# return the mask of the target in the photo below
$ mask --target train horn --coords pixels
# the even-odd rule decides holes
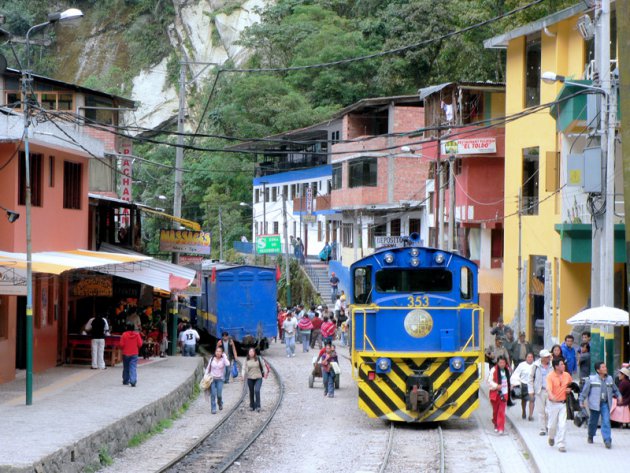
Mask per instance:
[[[412,232],[409,236],[409,241],[412,243],[418,244],[421,242],[421,238],[419,233],[415,232]]]

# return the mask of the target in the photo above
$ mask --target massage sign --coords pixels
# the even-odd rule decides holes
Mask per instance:
[[[179,230],[163,230],[160,231],[160,251],[208,255],[210,254],[211,246],[211,240],[210,233],[201,231]]]

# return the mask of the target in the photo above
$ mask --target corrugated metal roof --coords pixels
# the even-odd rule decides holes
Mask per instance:
[[[573,6],[559,11],[540,19],[484,41],[484,47],[488,49],[503,49],[507,47],[509,42],[516,38],[540,31],[549,26],[591,9],[583,1]]]
[[[431,95],[440,91],[450,85],[454,83],[452,82],[442,83],[444,84],[435,85],[419,89],[418,93],[419,95],[419,99],[422,100]]]

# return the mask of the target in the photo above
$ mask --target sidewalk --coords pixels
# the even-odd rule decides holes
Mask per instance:
[[[169,417],[189,398],[193,386],[202,369],[202,358],[169,357],[162,359],[142,360],[138,367],[138,385],[134,388],[122,385],[122,365],[104,371],[74,366],[57,367],[34,376],[33,406],[26,406],[24,402],[25,383],[23,377],[0,386],[0,471],[74,472],[83,471],[84,466],[98,464],[100,451],[104,449],[111,454],[126,448],[130,439],[136,434],[147,431],[160,420]]]
[[[567,453],[559,452],[558,447],[549,447],[547,436],[540,436],[538,418],[531,422],[521,419],[521,411],[520,400],[516,400],[517,405],[507,409],[507,419],[526,445],[540,473],[557,473],[561,471],[615,471],[627,462],[628,454],[630,450],[630,429],[612,428],[612,450],[605,449],[599,429],[594,439],[594,444],[587,444],[587,430],[584,424],[579,430],[571,421],[567,421],[566,445]],[[487,398],[487,388],[483,387],[484,394]]]

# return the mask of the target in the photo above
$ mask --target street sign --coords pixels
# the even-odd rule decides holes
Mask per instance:
[[[259,235],[256,239],[256,248],[258,254],[278,254],[282,253],[281,239],[280,235]]]
[[[394,247],[404,247],[409,245],[409,236],[374,236],[375,244],[375,248]],[[422,245],[421,240],[418,244]]]
[[[317,217],[315,215],[311,214],[305,214],[307,215],[303,215],[302,218],[303,222],[308,223],[314,223],[317,221]]]

